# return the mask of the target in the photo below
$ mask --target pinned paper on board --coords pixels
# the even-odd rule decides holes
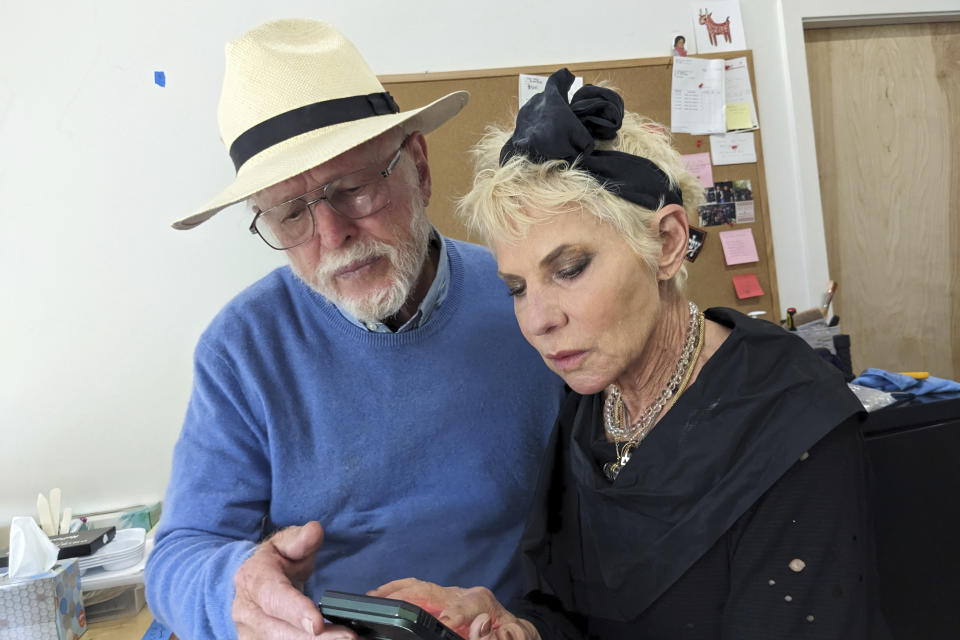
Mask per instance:
[[[522,107],[530,98],[544,90],[548,76],[533,75],[527,74],[519,74],[518,87],[518,93],[519,107]],[[568,100],[572,98],[576,91],[583,87],[584,81],[582,76],[575,76],[574,81],[568,93]]]
[[[703,53],[737,50],[742,50],[747,48],[739,4],[739,0],[700,0],[691,4],[691,11],[696,11],[693,15],[695,39],[698,52]]]
[[[671,89],[671,131],[694,134],[726,133],[726,121],[724,87],[724,61],[720,59],[708,59],[677,56],[673,58]]]
[[[719,235],[724,255],[725,262],[729,266],[760,261],[751,228],[740,229],[720,232]]]
[[[725,61],[724,85],[725,89],[725,101],[727,105],[728,130],[748,130],[757,129],[759,125],[746,57],[733,58]],[[742,109],[746,109],[747,113],[743,113]]]
[[[738,299],[742,299],[761,296],[764,294],[756,274],[751,273],[749,274],[739,274],[732,277],[736,293]]]
[[[750,130],[753,126],[750,114],[749,104],[744,103],[736,103],[732,104],[728,103],[726,106],[726,126],[728,131],[741,130]]]
[[[714,183],[712,170],[712,166],[709,153],[705,152],[702,153],[682,155],[681,157],[686,167],[700,182],[706,188],[712,187]]]
[[[744,223],[751,223],[755,222],[755,211],[754,202],[751,200],[735,202],[735,222],[739,224]],[[749,181],[746,181],[749,185]]]
[[[714,165],[727,165],[749,163],[756,163],[757,159],[753,131],[731,133],[710,136],[711,150],[711,157]]]
[[[692,262],[694,262],[702,249],[706,239],[707,232],[704,230],[690,225],[688,233],[688,248],[686,254],[686,259]]]

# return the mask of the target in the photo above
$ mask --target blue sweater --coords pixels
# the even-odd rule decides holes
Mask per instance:
[[[425,326],[399,334],[368,333],[346,321],[335,308],[294,277],[288,266],[274,271],[228,303],[207,329],[196,348],[194,389],[177,446],[162,519],[146,573],[148,603],[155,616],[184,640],[237,637],[231,618],[234,572],[251,553],[262,533],[316,519],[325,527],[325,540],[305,593],[316,600],[325,588],[362,592],[394,579],[415,576],[443,584],[488,585],[503,601],[519,594],[520,580],[514,558],[545,446],[562,396],[562,385],[520,335],[504,285],[496,278],[494,260],[483,248],[447,240],[451,277],[448,295]]]

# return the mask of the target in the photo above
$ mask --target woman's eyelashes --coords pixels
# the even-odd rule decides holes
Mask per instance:
[[[582,274],[590,264],[594,256],[591,253],[571,260],[561,267],[555,272],[555,278],[559,280],[573,280]]]
[[[550,266],[553,270],[549,277],[554,280],[559,281],[570,281],[575,279],[581,275],[591,263],[594,256],[593,254],[587,254],[565,260],[558,266]],[[526,286],[525,281],[519,279],[509,278],[504,278],[504,281],[508,288],[508,295],[512,297],[522,296],[526,290]]]

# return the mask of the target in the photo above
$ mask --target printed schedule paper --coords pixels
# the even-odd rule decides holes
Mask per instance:
[[[708,59],[678,56],[673,58],[671,94],[671,131],[692,134],[723,133],[727,131],[724,86],[724,61],[720,59]]]

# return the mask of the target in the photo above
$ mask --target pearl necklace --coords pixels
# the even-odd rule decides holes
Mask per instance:
[[[606,477],[611,481],[615,479],[624,465],[630,460],[632,450],[642,442],[665,407],[687,383],[702,349],[704,337],[704,318],[695,303],[690,300],[689,305],[690,318],[685,342],[674,372],[665,386],[658,395],[656,401],[643,411],[639,420],[632,425],[626,425],[626,409],[619,386],[614,383],[607,388],[607,397],[604,404],[604,424],[607,433],[614,438],[617,450],[617,459],[604,465],[603,470]],[[622,451],[620,445],[625,441]]]

